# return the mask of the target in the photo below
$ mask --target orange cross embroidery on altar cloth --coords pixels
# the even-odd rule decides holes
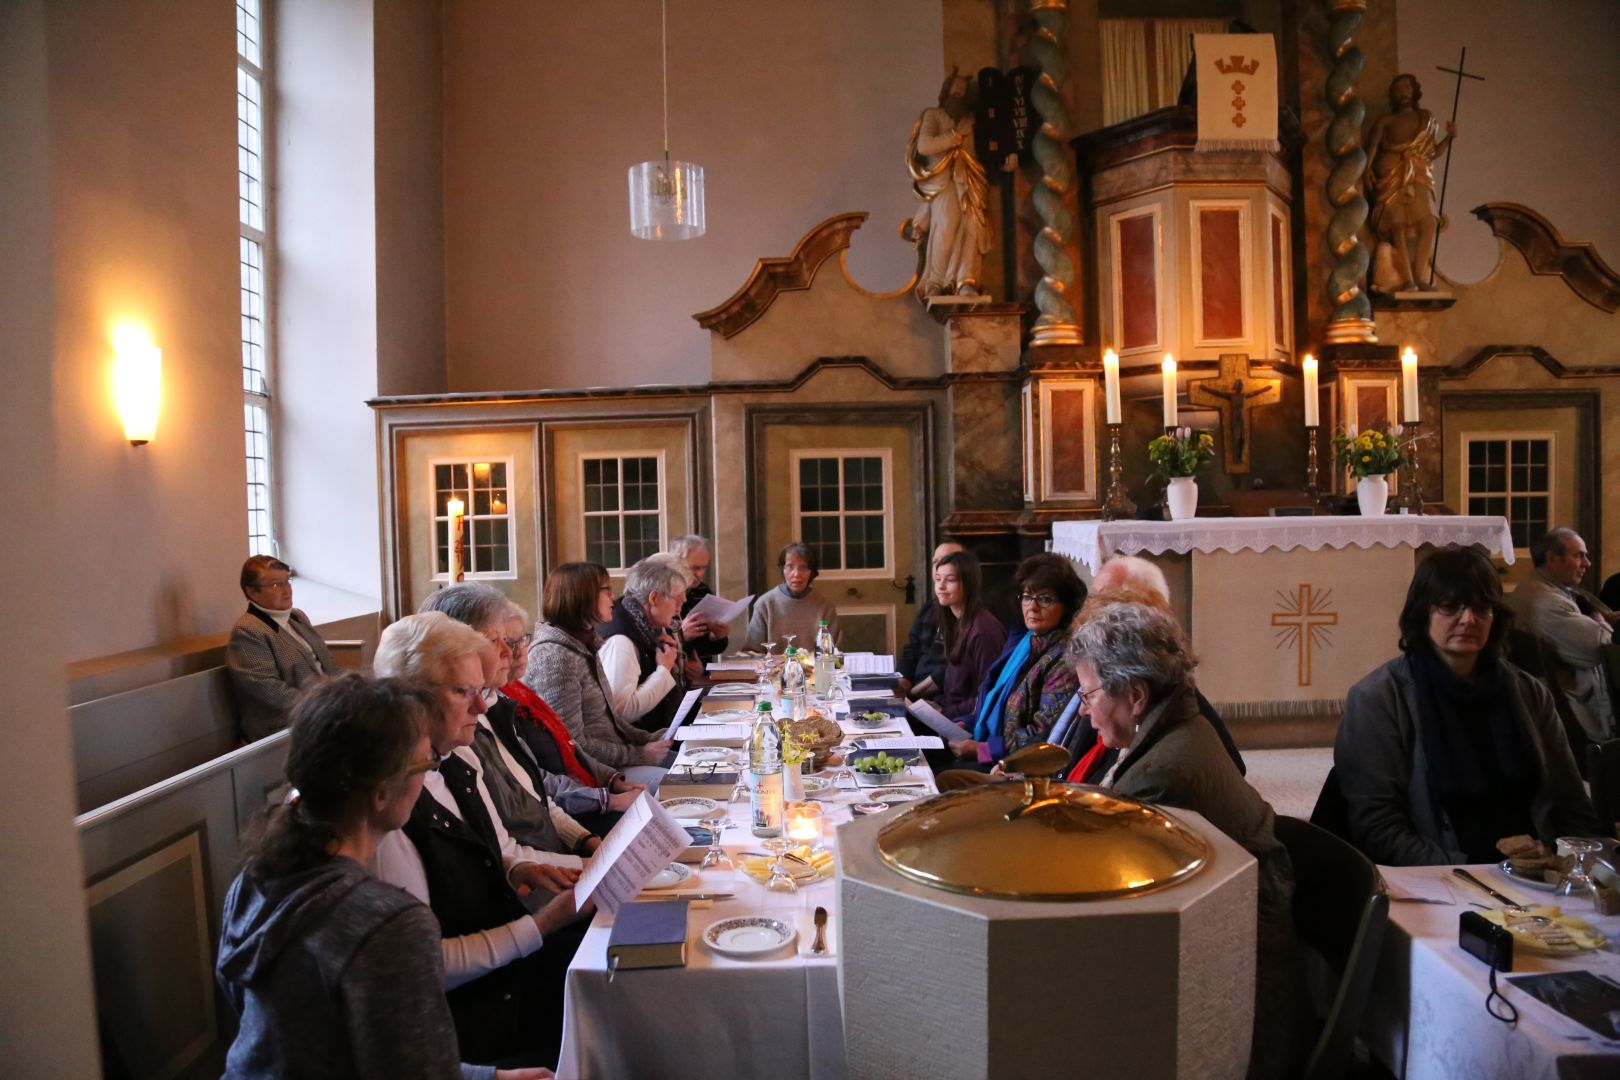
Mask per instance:
[[[1297,650],[1298,686],[1309,686],[1312,682],[1312,647],[1330,647],[1331,639],[1328,627],[1338,624],[1338,613],[1328,609],[1331,589],[1316,593],[1312,585],[1301,583],[1293,595],[1278,590],[1280,610],[1271,613],[1271,626],[1276,627],[1277,649],[1292,646]]]

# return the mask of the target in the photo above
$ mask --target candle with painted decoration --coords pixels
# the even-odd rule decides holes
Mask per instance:
[[[1304,402],[1304,423],[1307,428],[1316,428],[1319,423],[1318,363],[1314,357],[1307,354],[1302,361]]]
[[[465,505],[459,498],[451,498],[446,504],[449,517],[449,546],[450,550],[449,571],[449,581],[454,584],[463,581],[464,561],[463,525]]]
[[[1408,423],[1418,422],[1420,418],[1420,407],[1418,385],[1418,361],[1416,353],[1411,347],[1407,347],[1401,357],[1402,379],[1402,420]]]
[[[1119,359],[1114,350],[1110,349],[1105,352],[1103,360],[1106,410],[1106,423],[1111,424],[1121,423],[1121,406],[1119,376]]]
[[[1173,428],[1177,426],[1177,389],[1176,362],[1171,354],[1167,353],[1162,363],[1164,395],[1163,423],[1166,428]]]

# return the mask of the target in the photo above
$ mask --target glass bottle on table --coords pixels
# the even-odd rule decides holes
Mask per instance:
[[[784,809],[781,735],[769,702],[761,702],[756,708],[756,718],[749,742],[749,765],[751,784],[751,821],[753,834],[757,837],[774,838],[782,835]]]
[[[808,711],[808,688],[803,665],[795,647],[790,644],[787,648],[784,658],[783,681],[783,703],[791,708],[791,718],[796,721],[805,719]]]
[[[820,619],[818,625],[814,647],[815,691],[817,698],[828,699],[832,688],[837,665],[835,649],[830,629],[826,619]]]

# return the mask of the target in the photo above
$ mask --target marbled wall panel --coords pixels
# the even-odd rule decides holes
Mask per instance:
[[[1121,290],[1121,307],[1120,350],[1151,346],[1159,340],[1157,316],[1158,294],[1158,269],[1156,228],[1157,216],[1146,214],[1117,221],[1119,255],[1118,286]]]
[[[1093,451],[1094,429],[1086,409],[1089,396],[1078,390],[1054,390],[1050,397],[1050,434],[1052,491],[1057,492],[1077,492],[1087,489],[1089,457]]]
[[[1200,268],[1200,298],[1203,339],[1232,340],[1247,337],[1244,324],[1242,227],[1240,211],[1234,209],[1203,209],[1198,211]]]
[[[1020,393],[1018,383],[960,383],[949,390],[951,431],[944,445],[954,451],[952,496],[941,508],[941,516],[960,510],[979,509],[1004,509],[1022,506]]]
[[[1002,313],[960,314],[951,318],[948,325],[950,370],[954,372],[1008,372],[1016,370],[1020,362],[1021,314],[1015,310]]]

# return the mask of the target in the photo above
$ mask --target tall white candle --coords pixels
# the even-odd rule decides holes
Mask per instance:
[[[1319,423],[1318,363],[1315,357],[1307,353],[1302,362],[1304,402],[1304,423],[1307,428],[1316,428]]]
[[[464,568],[463,525],[465,505],[459,498],[452,498],[447,501],[449,553],[449,581],[453,584],[462,581]]]
[[[1119,374],[1119,359],[1114,350],[1110,349],[1105,352],[1103,360],[1105,389],[1106,413],[1106,423],[1111,424],[1121,424],[1121,408]]]
[[[1418,361],[1416,353],[1411,347],[1407,347],[1401,356],[1402,378],[1402,420],[1408,424],[1420,421],[1420,407],[1418,387]]]
[[[1171,354],[1166,353],[1162,366],[1164,391],[1163,422],[1165,428],[1173,428],[1177,426],[1177,387],[1176,362]]]

